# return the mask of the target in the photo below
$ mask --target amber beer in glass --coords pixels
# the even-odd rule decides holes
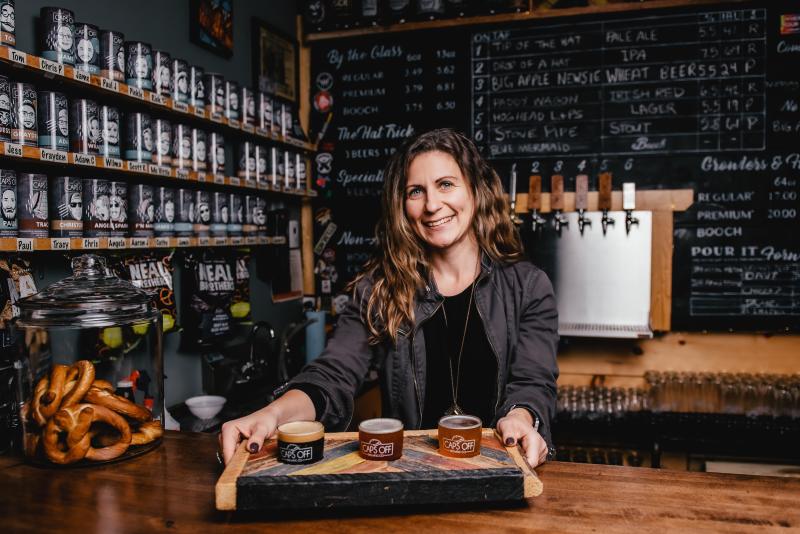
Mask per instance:
[[[459,458],[473,457],[480,454],[480,448],[482,429],[482,422],[478,417],[467,415],[449,415],[441,418],[438,423],[439,453],[444,456]]]
[[[314,421],[296,421],[282,424],[277,428],[278,450],[278,460],[283,463],[292,464],[309,464],[317,462],[323,458],[324,448],[324,428],[321,423]]]
[[[361,457],[367,460],[386,461],[397,460],[402,456],[403,440],[403,424],[400,420],[388,418],[376,418],[363,421],[359,426],[359,452]]]

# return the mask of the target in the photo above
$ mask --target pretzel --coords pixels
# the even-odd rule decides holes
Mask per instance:
[[[88,432],[94,416],[94,409],[87,405],[75,405],[58,411],[48,422],[42,437],[43,449],[48,459],[55,463],[64,465],[74,463],[84,458],[90,447],[90,439]],[[65,448],[61,441],[62,434],[66,434]]]
[[[99,405],[90,405],[94,412],[93,423],[104,423],[109,425],[115,429],[120,435],[119,439],[116,443],[99,448],[95,448],[90,445],[85,457],[87,460],[96,461],[107,461],[118,457],[126,452],[131,443],[131,432],[130,427],[123,417],[109,409]],[[88,433],[86,439],[90,439]],[[88,406],[86,405],[77,405],[80,406]]]
[[[69,369],[66,365],[57,364],[52,367],[50,375],[41,378],[35,387],[32,401],[31,414],[34,420],[40,427],[44,427],[48,421],[56,412],[60,406],[64,391],[64,387],[67,380],[67,373]]]
[[[113,385],[109,382],[105,380],[99,379],[95,379],[93,383],[92,382],[92,387],[94,387],[101,390],[105,390],[113,393],[114,389]]]
[[[84,401],[96,405],[105,407],[136,421],[144,422],[152,420],[152,415],[149,410],[109,391],[91,387],[84,397]]]
[[[95,377],[95,369],[93,364],[87,360],[79,360],[72,365],[69,369],[68,376],[68,383],[64,390],[69,392],[65,394],[61,403],[62,408],[79,403],[92,385]],[[70,389],[69,383],[73,384]]]
[[[131,441],[131,445],[143,445],[151,442],[159,438],[163,435],[163,429],[160,421],[150,421],[140,425],[139,430],[133,433]]]

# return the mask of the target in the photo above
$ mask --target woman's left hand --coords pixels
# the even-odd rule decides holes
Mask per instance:
[[[522,446],[527,462],[532,468],[544,463],[546,459],[548,450],[546,442],[533,426],[533,419],[530,413],[524,408],[515,408],[497,422],[496,429],[506,446],[512,446],[518,443]]]

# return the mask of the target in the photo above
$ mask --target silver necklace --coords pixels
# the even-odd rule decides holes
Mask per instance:
[[[474,293],[477,277],[476,277],[471,286],[470,294],[467,312],[459,350],[457,359],[455,375],[454,377],[452,356],[448,354],[452,399],[452,405],[445,411],[445,415],[462,415],[465,413],[457,402],[460,378],[460,371],[463,349],[470,316]],[[448,321],[445,306],[441,306],[444,317],[445,325],[446,329],[449,329]]]

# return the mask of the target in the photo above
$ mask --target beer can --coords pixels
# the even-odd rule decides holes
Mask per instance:
[[[249,141],[244,141],[239,146],[239,150],[237,164],[237,176],[242,179],[256,179],[256,160],[255,145]]]
[[[179,237],[191,237],[194,232],[193,226],[195,213],[195,191],[185,188],[176,189],[176,204],[177,218],[174,226],[175,234]]]
[[[284,159],[284,189],[287,190],[294,189],[296,185],[295,164],[295,157],[293,152],[286,150],[283,151]]]
[[[38,143],[39,147],[62,151],[69,151],[70,147],[69,136],[69,122],[68,99],[63,93],[48,91],[39,91],[38,96]]]
[[[7,45],[12,47],[16,47],[15,28],[15,4],[14,0],[0,0],[0,41],[3,45]]]
[[[153,66],[152,49],[150,44],[144,42],[134,41],[126,41],[124,44],[126,60],[125,82],[129,85],[143,89],[150,90],[153,88],[152,81]]]
[[[282,104],[282,128],[281,135],[285,137],[293,137],[294,112],[292,106],[286,104]]]
[[[77,99],[72,101],[72,107],[70,115],[70,141],[71,151],[82,154],[100,154],[100,149],[102,142],[102,134],[99,110],[96,102],[88,99]]]
[[[245,236],[256,236],[257,228],[254,222],[254,212],[257,199],[255,195],[245,195],[243,199],[243,225],[242,229]]]
[[[190,169],[192,165],[192,128],[184,124],[174,124],[172,132],[173,151],[172,152],[172,163],[173,167],[184,169]]]
[[[101,76],[108,79],[119,81],[124,81],[126,65],[125,59],[124,34],[111,30],[100,30]]]
[[[240,101],[241,107],[241,121],[243,125],[256,126],[256,107],[255,96],[253,90],[246,86],[241,87],[241,97]]]
[[[111,106],[103,105],[100,109],[101,128],[102,132],[101,155],[107,157],[116,158],[120,158],[120,114],[117,108]]]
[[[0,75],[0,141],[11,141],[11,133],[13,118],[11,88],[11,83],[8,77]]]
[[[76,47],[76,51],[75,68],[82,71],[92,74],[99,74],[101,69],[100,51],[99,30],[97,26],[86,23],[75,23]]]
[[[50,207],[50,232],[52,237],[70,238],[83,236],[83,221],[84,217],[83,202],[83,179],[75,177],[60,176],[51,178],[49,185]]]
[[[48,191],[47,176],[43,174],[21,173],[18,176],[17,188],[19,204],[18,221],[19,237],[28,238],[48,238],[49,232]]]
[[[258,145],[255,147],[256,155],[256,180],[259,185],[267,185],[270,181],[271,177],[269,173],[270,167],[271,149],[262,145]]]
[[[214,174],[226,174],[226,165],[225,144],[223,135],[218,132],[210,132],[208,139],[207,157],[208,167],[208,171]]]
[[[11,83],[12,115],[11,142],[28,146],[38,146],[37,119],[37,94],[34,86],[30,84],[18,82]]]
[[[210,232],[213,237],[223,237],[227,236],[227,228],[230,221],[230,207],[228,203],[229,198],[229,193],[218,191],[212,192],[212,223],[210,227]]]
[[[207,167],[207,135],[205,131],[197,128],[193,128],[191,133],[192,137],[192,169],[196,171],[205,171]]]
[[[172,97],[175,102],[189,104],[191,95],[189,66],[186,60],[175,58],[172,61]]]
[[[229,213],[229,221],[227,225],[227,232],[229,236],[241,236],[243,231],[244,215],[243,195],[236,193],[229,193],[228,203]]]
[[[166,52],[159,50],[154,50],[152,53],[153,64],[152,75],[152,90],[157,94],[166,97],[171,96],[172,90],[172,63],[171,56]]]
[[[172,126],[169,121],[162,119],[155,119],[152,126],[155,138],[154,141],[154,149],[152,155],[152,161],[156,164],[162,166],[169,166],[172,161]]]
[[[41,30],[40,39],[41,55],[46,59],[59,63],[70,65],[75,65],[75,19],[72,11],[56,7],[43,7],[40,11]]]
[[[263,92],[259,91],[257,94],[258,122],[257,126],[261,129],[271,132],[272,131],[273,109],[273,100],[271,96]]]
[[[109,189],[109,209],[110,237],[127,237],[129,228],[128,215],[128,186],[127,182],[117,181],[111,181]]]
[[[221,74],[215,73],[205,73],[204,78],[205,95],[206,108],[209,113],[223,115],[225,108],[225,81]]]
[[[225,116],[230,120],[238,121],[240,118],[240,112],[241,108],[240,103],[240,87],[238,83],[234,81],[226,81],[225,86]]]
[[[162,186],[157,186],[154,191],[155,219],[153,226],[155,237],[171,237],[175,235],[176,212],[176,189]]]
[[[189,73],[190,98],[189,102],[193,107],[204,108],[206,104],[205,77],[205,72],[203,68],[195,65],[191,65]]]
[[[156,217],[156,208],[154,200],[154,189],[152,185],[142,184],[129,185],[129,193],[128,216],[130,223],[132,237],[145,237],[149,238],[154,236],[154,225]]]
[[[281,189],[283,184],[285,169],[285,162],[283,153],[284,151],[277,147],[271,147],[271,174],[272,186],[277,189]]]
[[[195,200],[194,204],[195,208],[193,228],[194,234],[199,237],[208,237],[212,220],[211,192],[204,190],[197,190],[195,193]]]
[[[110,232],[109,209],[109,203],[110,181],[103,179],[85,178],[82,185],[83,201],[84,209],[83,216],[84,226],[83,230],[86,237],[108,237]]]
[[[148,162],[152,161],[153,140],[151,121],[149,114],[138,112],[126,114],[126,140],[124,154],[125,160],[140,162]]]
[[[307,167],[305,155],[298,152],[295,156],[295,165],[296,187],[298,190],[305,191],[308,186]]]
[[[0,237],[17,237],[18,233],[17,208],[17,178],[15,170],[4,169],[0,169]]]
[[[267,207],[266,198],[262,196],[256,196],[253,208],[253,215],[252,217],[253,223],[256,227],[256,235],[259,237],[268,237],[267,216]]]
[[[275,135],[284,135],[285,130],[284,123],[284,113],[283,104],[276,100],[273,100],[272,111],[273,111],[272,122],[272,133]]]

